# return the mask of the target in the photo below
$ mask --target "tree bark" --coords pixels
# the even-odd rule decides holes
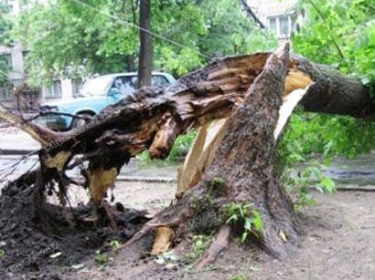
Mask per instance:
[[[260,212],[264,227],[258,232],[254,229],[246,232],[265,250],[277,258],[284,259],[288,254],[290,245],[298,242],[296,220],[294,215],[292,202],[281,186],[279,178],[274,167],[276,141],[274,135],[279,116],[278,112],[282,102],[289,55],[289,50],[286,48],[278,53],[270,56],[264,68],[245,95],[244,101],[234,113],[229,121],[227,130],[212,164],[204,174],[201,181],[189,192],[185,193],[176,205],[162,212],[146,225],[143,231],[129,241],[128,245],[139,240],[151,230],[168,226],[174,229],[177,233],[184,232],[187,228],[199,231],[209,232],[220,228],[218,241],[213,243],[197,267],[201,268],[214,260],[227,246],[228,238],[231,232],[244,234],[246,217],[253,218],[254,212]],[[238,217],[237,222],[228,228],[227,220],[234,214],[228,210],[231,205],[242,207],[248,206],[242,215]]]
[[[348,115],[359,118],[365,118],[370,117],[374,114],[375,110],[373,97],[370,96],[368,88],[363,85],[360,80],[351,76],[346,76],[324,65],[315,64],[299,56],[292,55],[290,61],[290,68],[289,75],[290,85],[302,78],[299,77],[302,73],[308,76],[314,81],[314,85],[310,89],[301,102],[306,111],[331,114]]]
[[[153,48],[152,35],[150,34],[151,28],[151,4],[150,0],[140,0],[140,12],[139,16],[140,18],[140,28],[139,32],[140,40],[140,51],[139,55],[138,76],[138,87],[140,88],[146,86],[151,86],[151,78],[153,59]]]

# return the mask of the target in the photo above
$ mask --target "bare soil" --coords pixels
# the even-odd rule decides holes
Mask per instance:
[[[27,190],[6,190],[0,198],[0,248],[6,252],[0,259],[0,279],[166,279],[215,279],[219,280],[230,279],[331,279],[375,279],[375,243],[373,238],[375,231],[375,192],[343,191],[330,195],[314,194],[317,201],[317,206],[302,209],[301,243],[288,260],[276,260],[250,245],[244,247],[237,239],[233,240],[230,247],[215,264],[202,271],[197,271],[190,267],[194,260],[183,255],[184,251],[178,253],[183,256],[177,260],[171,260],[167,257],[159,258],[165,262],[159,265],[152,256],[136,254],[132,247],[116,250],[109,245],[111,240],[126,241],[147,219],[141,209],[150,209],[151,214],[168,205],[173,198],[175,188],[174,184],[156,183],[120,182],[114,192],[116,200],[121,202],[124,207],[120,216],[124,223],[117,232],[110,230],[107,225],[75,224],[69,211],[62,212],[57,206],[49,205],[49,216],[54,222],[49,225],[38,224],[32,212],[36,206],[31,204]],[[77,214],[86,214],[91,210],[76,203],[85,197],[81,193],[72,200]],[[152,240],[146,240],[144,245],[145,251],[149,250]],[[100,262],[104,255],[105,261]],[[186,253],[191,248],[186,247]]]

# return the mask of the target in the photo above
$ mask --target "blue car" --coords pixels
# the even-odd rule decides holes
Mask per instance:
[[[46,103],[41,106],[41,110],[45,114],[41,121],[54,130],[67,130],[78,127],[84,126],[88,120],[108,106],[117,103],[128,94],[134,92],[137,88],[137,73],[121,73],[99,76],[86,82],[80,92],[74,95],[76,98],[68,100],[55,102]],[[168,73],[156,72],[152,72],[152,86],[163,86],[175,82],[174,77]],[[77,116],[79,117],[72,117],[72,115]]]

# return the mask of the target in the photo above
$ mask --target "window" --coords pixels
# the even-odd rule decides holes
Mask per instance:
[[[0,101],[11,101],[13,97],[13,92],[11,87],[0,87]]]
[[[134,92],[138,87],[138,77],[136,76],[123,76],[116,78],[113,83],[112,88],[117,88],[120,92],[122,94],[126,94]],[[168,83],[168,81],[164,76],[160,75],[152,75],[152,82],[151,80],[152,86],[154,86],[161,87]]]
[[[136,77],[134,76],[121,76],[115,78],[111,86],[111,89],[115,89],[116,90],[121,94],[126,94],[131,93],[135,91],[135,86],[133,82]]]
[[[112,81],[113,80],[112,76],[104,75],[106,76],[101,76],[91,79],[87,80],[82,87],[83,88],[79,91],[84,95],[90,96],[95,95],[104,95],[106,92],[106,90]]]
[[[153,75],[152,78],[152,85],[155,86],[161,87],[169,83],[168,82],[168,81],[164,76],[160,75]]]
[[[4,68],[8,67],[9,68],[12,64],[12,58],[10,53],[4,53],[0,54],[0,63],[2,63]]]
[[[45,94],[45,98],[58,98],[62,97],[62,92],[61,81],[59,80],[55,80],[52,85],[47,88],[46,89]]]
[[[72,86],[73,95],[74,94],[76,94],[80,92],[82,88],[83,85],[81,80],[79,79],[73,79],[71,80]]]
[[[269,29],[275,33],[278,38],[289,38],[293,29],[292,15],[282,15],[278,16],[270,17],[268,19],[268,25]]]

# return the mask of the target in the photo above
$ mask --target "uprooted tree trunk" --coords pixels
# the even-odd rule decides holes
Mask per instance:
[[[257,235],[260,246],[273,255],[282,258],[286,255],[286,244],[298,241],[293,210],[291,201],[282,188],[274,167],[275,147],[275,137],[274,133],[279,119],[279,109],[281,105],[289,56],[288,50],[284,50],[276,55],[271,55],[263,70],[246,93],[244,101],[232,116],[228,123],[226,132],[212,164],[205,173],[202,179],[191,191],[186,193],[178,202],[176,206],[164,211],[148,224],[141,233],[133,238],[137,239],[152,229],[160,227],[173,227],[176,232],[185,231],[187,226],[189,230],[210,231],[220,229],[218,236],[207,252],[203,260],[198,264],[199,268],[215,260],[219,253],[228,246],[229,238],[232,232],[242,232],[246,230],[244,225],[246,217],[252,219],[255,211],[260,212],[263,223],[262,229],[249,229],[249,234]],[[243,216],[238,218],[235,224],[230,227],[226,222],[231,216],[229,208],[233,205],[240,207],[248,205]]]
[[[197,266],[201,267],[213,260],[227,245],[230,234],[245,231],[243,221],[236,224],[227,224],[230,205],[250,205],[242,218],[252,218],[259,210],[263,223],[262,229],[250,230],[261,247],[276,256],[281,258],[287,254],[289,245],[298,240],[294,214],[290,200],[281,187],[273,166],[275,141],[285,120],[280,121],[278,112],[282,102],[287,103],[290,96],[297,94],[297,99],[307,110],[319,112],[365,117],[370,116],[375,112],[375,108],[367,90],[357,79],[343,76],[324,66],[314,64],[303,58],[290,55],[287,47],[276,54],[264,53],[220,59],[199,70],[179,79],[177,83],[161,89],[143,88],[133,95],[129,95],[116,105],[110,106],[94,118],[85,128],[62,133],[53,132],[2,110],[0,116],[12,123],[17,123],[43,145],[39,155],[41,167],[38,171],[20,177],[13,185],[33,186],[36,191],[42,192],[57,183],[63,202],[67,185],[73,182],[65,173],[67,169],[89,162],[81,167],[85,180],[83,185],[90,189],[91,199],[96,207],[105,207],[104,196],[108,189],[114,185],[120,169],[132,157],[148,148],[152,158],[165,158],[178,135],[188,132],[193,127],[207,126],[210,121],[227,118],[216,130],[223,133],[210,142],[215,144],[212,153],[207,153],[207,163],[190,173],[192,179],[179,190],[179,199],[176,204],[162,211],[127,243],[132,244],[155,230],[164,242],[163,246],[171,240],[164,235],[173,236],[183,235],[188,230],[205,231],[218,230],[218,240],[212,244],[205,257]],[[181,170],[182,176],[188,172],[186,168]]]

